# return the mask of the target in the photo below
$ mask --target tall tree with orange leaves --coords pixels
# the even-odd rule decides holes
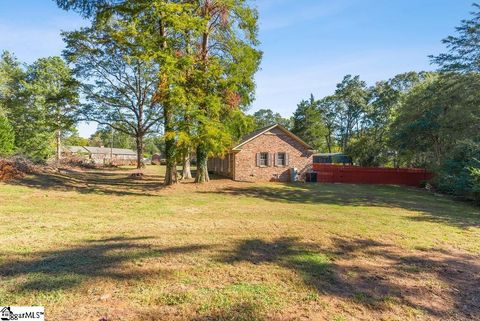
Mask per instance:
[[[197,165],[196,183],[208,182],[207,157],[220,155],[247,130],[251,128],[251,119],[246,117],[243,112],[253,99],[255,86],[253,77],[259,66],[262,53],[258,50],[257,29],[258,13],[246,0],[151,0],[147,1],[129,0],[57,0],[58,5],[66,9],[75,9],[93,17],[96,25],[113,24],[116,31],[112,34],[112,38],[135,51],[134,56],[145,61],[154,61],[159,65],[157,90],[155,96],[162,107],[162,111],[167,165],[165,183],[169,186],[177,181],[176,165],[186,150],[193,147],[196,151]]]

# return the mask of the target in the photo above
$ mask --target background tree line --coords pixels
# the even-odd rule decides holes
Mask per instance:
[[[0,58],[0,154],[6,154],[17,153],[29,156],[35,159],[44,159],[54,154],[59,154],[61,136],[74,129],[79,99],[79,82],[75,79],[72,71],[60,57],[51,57],[39,59],[30,65],[22,64],[10,52],[3,52]]]
[[[284,124],[320,152],[342,152],[352,157],[355,163],[364,166],[413,167],[424,167],[436,173],[434,184],[440,191],[480,201],[480,47],[477,42],[480,35],[480,6],[474,4],[475,11],[471,19],[462,21],[462,25],[457,28],[457,35],[447,37],[444,41],[449,52],[436,56],[431,56],[432,62],[440,66],[436,72],[409,72],[397,75],[388,80],[380,81],[370,87],[357,76],[348,75],[338,84],[333,94],[316,100],[313,95],[299,103],[291,119],[284,119],[268,110],[262,110],[252,116],[259,127],[270,122],[278,122]]]

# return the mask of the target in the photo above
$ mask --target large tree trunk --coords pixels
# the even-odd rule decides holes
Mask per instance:
[[[191,170],[190,153],[187,152],[185,156],[183,157],[182,172],[182,180],[191,179],[192,177]]]
[[[196,174],[195,183],[204,183],[210,181],[209,177],[207,165],[207,151],[204,145],[203,144],[199,144],[197,148],[196,159],[197,157],[197,169]]]
[[[163,102],[164,106],[164,119],[165,141],[165,147],[166,169],[164,184],[168,186],[172,185],[177,183],[177,174],[175,154],[175,141],[172,135],[174,132],[173,115],[173,111],[169,101],[170,96],[169,81],[167,74],[163,74],[161,78],[161,83],[163,83],[162,89],[167,99]],[[159,22],[160,31],[160,35],[163,39],[160,45],[160,49],[163,50],[167,49],[166,32],[165,25],[161,19]]]
[[[166,158],[166,170],[164,184],[167,185],[172,185],[177,183],[177,172],[175,159],[173,154],[174,150],[171,144],[166,142],[165,146]]]
[[[331,153],[331,136],[330,131],[325,138],[326,138],[327,147],[328,151],[328,153]]]
[[[58,129],[56,132],[56,147],[55,160],[56,166],[58,166],[60,165],[61,155],[61,130]]]
[[[143,140],[143,136],[140,136],[140,135],[136,137],[137,158],[137,169],[140,169],[145,167],[145,165],[143,161],[144,145]],[[114,159],[110,160],[113,161],[113,160]]]
[[[195,183],[204,183],[209,181],[209,177],[207,165],[208,157],[208,152],[206,147],[202,142],[197,146],[196,153],[196,163],[197,167],[196,174]],[[209,21],[206,25],[206,31],[202,34],[201,51],[202,68],[204,73],[207,73],[208,66],[208,62],[209,32]],[[205,18],[209,17],[210,0],[205,0],[203,7],[203,17]],[[204,113],[207,111],[206,106],[200,106]],[[208,87],[203,89],[207,89],[208,92]],[[206,19],[210,21],[210,18]],[[205,101],[202,105],[206,103]]]
[[[165,103],[164,110],[164,117],[165,139],[165,148],[166,166],[166,170],[164,184],[167,185],[172,185],[177,183],[177,173],[175,155],[175,142],[172,134],[174,130],[173,125],[173,118],[172,111],[169,105]]]

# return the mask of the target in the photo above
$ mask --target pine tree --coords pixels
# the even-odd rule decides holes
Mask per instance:
[[[14,148],[14,133],[13,128],[10,123],[8,119],[4,116],[0,114],[0,156],[4,156],[9,155],[13,152]]]
[[[468,20],[462,20],[460,26],[456,28],[458,35],[456,36],[449,36],[441,41],[446,45],[448,52],[435,56],[430,56],[432,62],[440,66],[441,71],[470,72],[480,72],[480,48],[479,44],[480,34],[480,5],[475,3],[473,5],[475,11],[471,13],[472,17]]]

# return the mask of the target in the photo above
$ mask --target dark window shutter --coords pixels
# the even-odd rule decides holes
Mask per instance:
[[[259,167],[260,165],[260,153],[256,153],[256,166]]]
[[[278,153],[274,153],[273,156],[274,154],[273,158],[274,162],[273,166],[278,166]]]

